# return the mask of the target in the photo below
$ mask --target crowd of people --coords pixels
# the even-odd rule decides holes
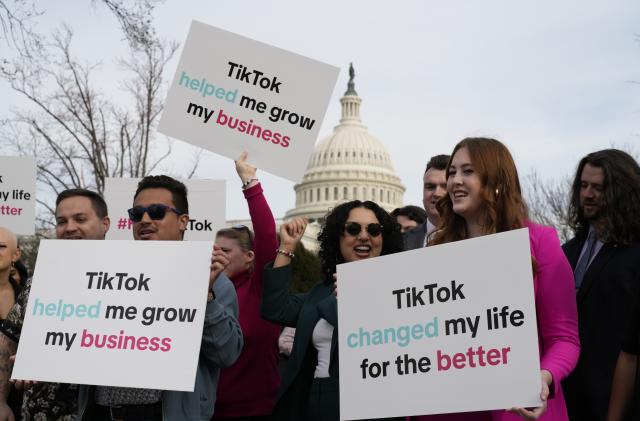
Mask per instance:
[[[568,199],[568,222],[576,235],[562,246],[554,228],[531,221],[513,158],[504,143],[488,138],[463,138],[448,155],[436,155],[428,161],[424,175],[423,207],[408,206],[389,213],[372,201],[349,200],[328,211],[318,237],[321,272],[303,275],[319,282],[305,294],[289,293],[296,250],[308,223],[299,217],[282,223],[278,231],[255,169],[245,153],[235,162],[254,229],[239,225],[217,231],[211,257],[209,288],[194,392],[185,392],[10,380],[12,358],[19,343],[31,282],[21,261],[16,235],[0,227],[0,420],[237,420],[336,421],[340,418],[337,265],[526,227],[529,233],[540,364],[540,406],[533,408],[508,408],[480,412],[402,417],[397,420],[484,420],[619,421],[640,419],[640,373],[638,366],[640,347],[640,166],[629,154],[613,148],[590,153],[579,162]],[[146,176],[139,184],[129,211],[135,240],[182,240],[189,220],[186,186],[168,176]],[[103,239],[110,225],[107,207],[101,196],[89,190],[75,189],[62,192],[55,203],[56,239]],[[281,349],[289,355],[284,368],[279,370],[279,336]]]

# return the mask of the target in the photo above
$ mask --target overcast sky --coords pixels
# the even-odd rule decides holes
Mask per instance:
[[[522,175],[535,168],[543,177],[556,178],[573,171],[578,160],[588,152],[615,145],[640,145],[640,85],[632,82],[640,80],[640,1],[444,1],[328,1],[317,2],[279,1],[192,2],[167,0],[155,10],[155,26],[162,37],[183,42],[193,18],[342,68],[319,138],[329,135],[341,116],[339,100],[346,88],[349,61],[355,63],[356,89],[363,101],[360,113],[370,132],[385,144],[406,189],[404,204],[421,204],[421,179],[426,161],[431,155],[450,152],[457,141],[469,135],[488,135],[500,139],[511,149]],[[118,98],[116,58],[126,56],[127,50],[113,16],[97,2],[79,0],[67,2],[39,2],[45,13],[38,28],[45,31],[66,22],[75,30],[74,52],[84,60],[102,62],[95,81],[105,86],[114,97]],[[207,153],[196,176],[200,178],[227,179],[227,218],[249,217],[232,161]],[[294,206],[293,182],[259,172],[276,218]],[[4,81],[0,81],[0,118],[8,115],[10,107],[21,104]],[[175,156],[164,168],[179,173],[190,148],[176,140]],[[173,79],[179,53],[168,67],[167,80]]]

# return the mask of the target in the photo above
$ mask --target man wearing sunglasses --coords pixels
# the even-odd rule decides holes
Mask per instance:
[[[243,343],[242,333],[237,319],[238,308],[235,290],[229,279],[222,273],[228,261],[222,250],[214,249],[211,266],[210,287],[206,310],[194,392],[184,392],[126,388],[119,387],[81,386],[79,400],[80,420],[113,420],[168,421],[209,419],[214,413],[215,395],[220,369],[232,365],[240,354]],[[133,223],[134,240],[151,240],[182,241],[189,220],[187,194],[185,185],[169,176],[147,176],[141,180],[135,193],[133,207],[128,211]],[[179,279],[175,287],[180,288]]]

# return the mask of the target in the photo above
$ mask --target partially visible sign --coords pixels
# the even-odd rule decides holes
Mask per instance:
[[[217,231],[225,227],[226,219],[226,193],[224,180],[184,180],[188,193],[189,213],[190,218],[184,240],[194,240],[213,241]],[[106,178],[104,194],[111,220],[111,226],[106,236],[106,240],[133,240],[132,228],[133,224],[128,215],[127,210],[133,206],[133,200],[139,179]]]
[[[33,235],[35,231],[35,201],[36,179],[36,165],[34,157],[0,157],[0,225],[19,235]]]

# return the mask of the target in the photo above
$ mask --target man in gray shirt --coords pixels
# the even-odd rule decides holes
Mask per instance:
[[[81,386],[79,393],[79,420],[136,420],[140,421],[207,420],[213,415],[217,385],[220,369],[232,365],[240,355],[243,343],[242,333],[237,319],[238,313],[237,299],[234,287],[222,272],[228,261],[224,255],[214,249],[211,268],[209,296],[207,302],[194,392],[166,391],[117,387]],[[133,207],[128,211],[133,223],[134,240],[157,240],[182,241],[189,219],[186,186],[169,176],[149,176],[141,180],[135,193]],[[180,288],[179,279],[175,287]]]

